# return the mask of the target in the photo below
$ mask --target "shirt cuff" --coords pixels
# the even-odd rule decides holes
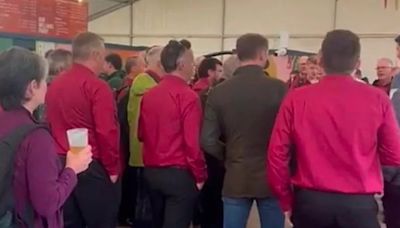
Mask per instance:
[[[196,183],[205,183],[205,182],[207,179],[207,169],[205,168],[201,173],[197,173],[197,175],[195,175],[195,179]]]
[[[287,212],[292,211],[293,201],[293,197],[292,195],[288,195],[288,196],[283,197],[279,199],[280,205],[283,211],[283,212]]]

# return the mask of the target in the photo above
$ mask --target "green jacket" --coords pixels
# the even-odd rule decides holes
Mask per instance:
[[[125,75],[126,74],[122,71],[117,71],[113,73],[107,78],[107,83],[109,84],[113,91],[120,89],[123,83],[123,79]]]
[[[145,92],[157,85],[157,83],[148,73],[142,73],[137,76],[133,82],[130,90],[128,106],[128,122],[131,130],[130,135],[131,139],[130,140],[130,154],[129,165],[132,167],[143,167],[142,149],[142,145],[137,136],[139,113],[140,115],[140,103],[143,96]]]

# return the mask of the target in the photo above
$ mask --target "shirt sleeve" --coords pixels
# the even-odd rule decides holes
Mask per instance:
[[[139,98],[143,96],[145,92],[157,85],[155,81],[151,78],[148,76],[142,75],[138,75],[132,84],[129,95],[128,108],[127,106],[128,112],[128,121],[131,126],[135,124],[136,124],[137,118],[140,112],[139,111],[139,104],[140,106]]]
[[[393,107],[389,99],[385,97],[383,100],[383,121],[378,131],[378,150],[380,158],[382,165],[391,166],[400,166],[400,131],[399,126],[397,122]]]
[[[143,142],[143,134],[144,136],[143,128],[144,124],[143,123],[143,117],[140,112],[139,114],[138,119],[137,136],[138,140],[141,142]],[[142,110],[142,107],[143,101],[145,97],[143,97],[143,98],[139,104],[139,110]]]
[[[186,159],[191,171],[194,176],[197,183],[202,183],[206,181],[207,177],[207,173],[204,155],[200,148],[199,137],[200,139],[200,128],[202,112],[200,101],[195,95],[194,98],[184,102],[183,111],[183,128],[184,140],[186,148],[187,154]]]
[[[290,149],[292,144],[293,114],[290,98],[288,96],[284,101],[278,113],[267,153],[267,176],[269,185],[278,198],[279,201],[282,208],[285,212],[291,210],[292,202],[292,188],[290,180],[290,170],[289,165],[290,157]]]
[[[119,125],[117,119],[117,114],[115,101],[111,90],[106,86],[108,85],[102,83],[95,92],[93,100],[92,114],[94,118],[95,125],[94,129],[97,142],[99,146],[98,150],[99,150],[100,161],[107,171],[109,175],[119,175],[121,168],[121,163],[119,142]]]
[[[207,100],[206,104],[202,129],[201,132],[201,145],[203,150],[207,153],[220,160],[224,160],[224,153],[225,149],[224,145],[220,140],[221,135],[221,131],[216,112],[211,100],[213,98],[211,97]]]
[[[22,145],[22,149],[27,150],[26,165],[26,172],[30,199],[34,209],[40,216],[47,217],[53,216],[56,212],[60,210],[78,182],[76,175],[72,169],[67,168],[60,172],[60,161],[56,153],[55,143],[48,132],[42,129],[39,129],[32,133],[25,141]]]

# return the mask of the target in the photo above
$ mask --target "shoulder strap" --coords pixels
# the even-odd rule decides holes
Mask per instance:
[[[1,142],[6,143],[9,147],[15,151],[16,150],[17,150],[20,144],[25,138],[26,136],[34,130],[38,129],[39,128],[45,128],[44,126],[36,124],[26,124],[28,125],[24,125],[17,128],[15,130],[8,134],[4,137],[0,139]]]
[[[11,186],[12,184],[12,178],[14,171],[14,161],[16,152],[26,136],[35,130],[41,128],[47,129],[45,126],[36,124],[27,124],[18,127],[5,136],[0,138],[0,142],[5,150],[6,151],[1,151],[1,159],[5,159],[0,164],[0,180],[0,184],[3,188],[0,187],[0,200],[1,200],[0,217],[5,213],[12,212],[14,207],[12,188],[3,186]],[[24,213],[23,214],[22,218],[13,218],[17,220],[22,220],[28,227],[32,227],[33,223],[33,210],[30,205],[27,205]]]

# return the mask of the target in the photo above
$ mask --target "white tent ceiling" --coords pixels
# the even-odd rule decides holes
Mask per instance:
[[[124,7],[127,6],[133,2],[135,2],[135,0],[87,0],[89,4],[89,19],[92,20],[110,13],[114,11]]]

